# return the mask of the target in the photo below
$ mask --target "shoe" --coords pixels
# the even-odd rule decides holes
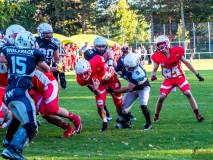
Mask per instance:
[[[204,119],[205,118],[200,115],[198,116],[197,117],[198,122],[202,122]]]
[[[153,120],[153,122],[158,122],[158,118],[156,116]]]
[[[9,147],[3,150],[2,155],[3,158],[13,160],[26,160],[22,155],[22,150],[13,145],[10,145]]]
[[[39,127],[41,124],[41,123],[38,119],[36,122]]]
[[[75,130],[69,125],[71,124],[68,124],[66,129],[64,130],[64,134],[60,137],[63,138],[67,138],[71,136],[75,133]]]
[[[11,144],[5,139],[4,139],[2,144],[4,148],[6,148]]]
[[[145,124],[143,130],[151,130],[152,129],[152,125],[147,123],[146,126]]]
[[[116,126],[116,128],[120,129],[121,128],[132,128],[131,123],[130,121],[120,121]]]
[[[67,87],[62,87],[63,90],[67,90]]]
[[[73,123],[75,127],[76,131],[77,135],[78,134],[82,131],[82,127],[81,120],[80,116],[74,115],[73,113],[72,119],[70,119]]]
[[[108,116],[107,117],[108,122],[109,121],[112,120],[112,116],[110,115]]]
[[[130,121],[126,121],[126,122],[123,123],[125,124],[122,124],[124,128],[132,128],[131,123]]]
[[[135,120],[134,121],[137,120],[132,114],[131,112],[130,115],[130,120],[133,120],[131,121]]]
[[[102,127],[100,130],[100,132],[103,132],[107,130],[108,126],[108,122],[103,122]]]

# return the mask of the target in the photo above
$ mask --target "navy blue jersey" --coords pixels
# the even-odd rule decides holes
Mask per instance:
[[[114,68],[116,72],[125,70],[124,61],[124,57],[126,56],[123,56],[119,57],[117,64],[118,65]]]
[[[36,37],[36,40],[39,46],[39,50],[45,54],[46,60],[46,62],[49,66],[51,63],[51,61],[53,57],[54,53],[58,48],[57,44],[56,44],[52,41],[45,41],[40,38],[41,37]]]
[[[13,46],[10,46],[2,48],[2,52],[8,62],[8,68],[9,68],[8,72],[8,76],[9,84],[7,89],[15,88],[19,87],[24,88],[28,88],[31,83],[32,77],[34,76],[35,68],[39,61],[45,61],[45,56],[43,53],[36,49],[20,49]]]
[[[123,67],[122,72],[122,76],[121,74],[122,78],[123,78],[129,82],[135,84],[136,86],[132,89],[135,90],[141,90],[146,86],[150,86],[148,79],[146,76],[146,72],[142,65],[140,63],[139,65],[136,69],[135,68],[133,72],[129,72],[125,70],[127,69],[124,69],[125,67]],[[124,66],[124,63],[123,65]]]
[[[89,49],[85,51],[84,54],[84,58],[89,61],[91,58],[92,60],[92,57],[96,56],[94,55],[99,55],[101,54],[97,51],[93,49]]]

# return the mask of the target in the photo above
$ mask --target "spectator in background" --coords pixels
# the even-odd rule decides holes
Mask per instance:
[[[153,53],[153,49],[151,44],[148,48],[147,54],[148,60],[148,65],[151,65],[152,63],[151,57]]]
[[[147,51],[145,47],[143,45],[141,48],[141,59],[143,66],[145,64],[145,60],[147,53]]]
[[[190,62],[191,64],[194,58],[195,50],[195,49],[194,47],[190,52]]]
[[[80,52],[81,56],[83,56],[85,51],[89,49],[93,49],[92,48],[88,43],[89,42],[85,42],[85,45],[80,48]]]
[[[117,63],[120,56],[121,56],[121,52],[120,48],[117,44],[116,42],[113,47],[112,45],[112,48],[111,48],[115,53],[114,59],[116,62]]]
[[[124,42],[124,43],[121,49],[122,53],[125,55],[128,53],[129,49],[127,42]]]
[[[68,73],[71,69],[71,50],[70,46],[71,48],[70,44],[66,44],[64,47],[65,50],[67,54],[66,57],[66,62],[65,71],[68,71]]]
[[[73,42],[70,48],[71,50],[71,70],[74,70],[76,63],[76,52],[77,48]]]

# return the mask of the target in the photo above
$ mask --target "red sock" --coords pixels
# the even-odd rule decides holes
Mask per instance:
[[[194,112],[197,118],[198,117],[200,116],[198,109],[195,109]]]
[[[155,117],[158,118],[159,118],[159,114],[155,114]]]
[[[74,118],[74,114],[70,112],[69,111],[68,118],[69,120],[73,120]]]
[[[61,127],[63,129],[67,129],[67,127],[69,124],[65,122],[64,121]]]

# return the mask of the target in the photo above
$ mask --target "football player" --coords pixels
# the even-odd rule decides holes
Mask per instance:
[[[52,60],[53,58],[55,63],[59,63],[59,55],[58,48],[57,44],[54,43],[52,38],[53,36],[53,30],[51,25],[47,23],[43,23],[39,25],[37,29],[38,33],[38,35],[40,36],[36,37],[37,44],[38,42],[39,50],[45,54],[46,59],[46,63],[50,66]]]
[[[34,93],[33,98],[38,109],[43,118],[47,120],[49,122],[64,129],[64,134],[60,137],[65,138],[69,137],[75,133],[74,129],[71,127],[69,123],[66,123],[59,117],[63,117],[68,119],[73,122],[74,125],[76,129],[76,133],[78,134],[82,131],[82,126],[80,116],[79,116],[67,111],[66,109],[58,106],[58,85],[57,81],[54,76],[50,73],[45,72],[45,73],[42,72],[38,70],[36,70],[34,76],[32,80]]]
[[[129,82],[127,86],[115,90],[113,89],[109,86],[107,86],[107,90],[112,94],[122,93],[126,93],[124,97],[123,96],[122,112],[124,120],[124,121],[120,123],[115,127],[120,128],[132,128],[130,120],[131,117],[129,112],[130,110],[137,98],[139,98],[140,102],[140,106],[142,110],[142,112],[146,120],[146,124],[144,125],[143,130],[148,130],[152,129],[151,121],[150,116],[150,109],[148,108],[148,104],[150,92],[150,86],[144,67],[140,64],[140,60],[136,53],[128,53],[124,58],[123,63],[119,66],[121,67],[115,67],[115,71],[123,78]]]
[[[28,89],[32,87],[31,83],[34,72],[37,64],[44,72],[49,72],[50,70],[49,66],[45,62],[45,57],[43,53],[36,49],[35,50],[36,45],[36,41],[34,36],[30,32],[24,31],[26,32],[21,32],[17,34],[15,41],[15,46],[8,46],[3,48],[2,52],[4,56],[0,56],[0,62],[7,62],[10,69],[8,73],[8,85],[5,94],[5,100],[9,108],[15,116],[23,125],[23,126],[18,129],[9,145],[4,149],[2,153],[2,157],[8,159],[13,159],[26,160],[22,155],[23,148],[26,143],[31,141],[37,134],[36,112],[34,102],[30,97],[28,93]]]
[[[114,66],[117,66],[116,61],[114,61],[114,56],[115,54],[113,50],[108,50],[108,45],[106,39],[103,37],[99,36],[95,38],[93,43],[94,47],[93,49],[89,49],[84,52],[84,58],[89,61],[90,59],[96,55],[98,55],[103,56],[109,67],[109,72],[111,72],[111,74],[114,74]],[[109,120],[113,119],[112,118],[106,106],[104,106],[107,116],[107,119]]]
[[[96,101],[97,109],[99,115],[103,122],[100,132],[103,132],[107,130],[108,124],[106,113],[104,109],[106,98],[108,92],[106,90],[106,86],[110,86],[111,88],[116,89],[120,88],[121,85],[119,79],[118,79],[116,74],[111,74],[107,65],[103,57],[99,55],[95,55],[90,61],[88,61],[84,59],[79,61],[76,66],[76,74],[77,74],[76,78],[78,83],[83,86],[87,86],[93,93],[94,91]],[[121,121],[123,120],[123,118],[121,112],[122,99],[122,95],[123,94],[120,93],[116,94],[111,94],[113,100],[116,107],[117,114],[118,114]]]
[[[159,115],[163,105],[163,103],[165,99],[169,94],[174,87],[178,87],[186,97],[188,100],[192,109],[193,110],[198,121],[198,122],[202,122],[204,119],[204,117],[200,115],[198,109],[197,104],[190,90],[190,86],[187,80],[184,72],[181,66],[181,62],[185,64],[188,69],[195,74],[199,81],[204,81],[204,78],[199,75],[199,74],[194,68],[184,57],[184,48],[183,48],[179,46],[171,48],[170,47],[170,41],[168,37],[163,35],[161,35],[157,37],[156,42],[156,46],[157,50],[151,57],[154,63],[154,66],[152,72],[151,79],[152,81],[157,80],[156,73],[159,66],[160,65],[161,65],[162,73],[165,79],[161,86],[160,91],[160,95],[157,102],[156,107],[154,122],[158,122],[159,118]]]

